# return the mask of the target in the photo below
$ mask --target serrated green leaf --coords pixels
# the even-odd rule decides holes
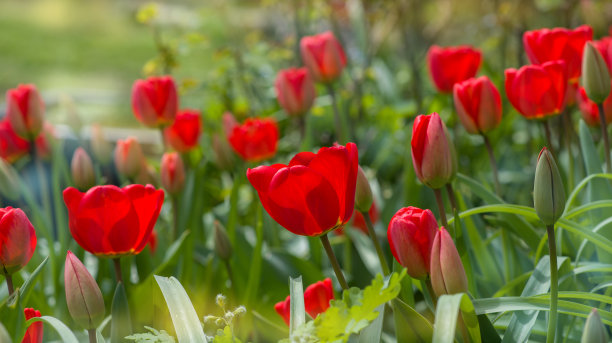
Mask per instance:
[[[213,343],[239,343],[241,342],[238,338],[234,337],[234,336],[230,327],[231,326],[225,326],[223,330],[219,329],[216,335],[213,339]]]
[[[126,339],[134,341],[138,343],[175,343],[175,339],[171,336],[164,330],[159,331],[153,328],[145,326],[145,328],[150,331],[146,333],[140,333],[131,335],[126,337]]]

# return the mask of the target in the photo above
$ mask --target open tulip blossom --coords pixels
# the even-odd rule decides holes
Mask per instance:
[[[277,123],[273,118],[249,118],[242,124],[237,123],[231,114],[224,114],[224,122],[227,139],[234,150],[243,160],[250,162],[259,162],[273,157],[276,153],[279,134]]]
[[[452,93],[454,84],[466,80],[475,76],[480,66],[482,59],[482,55],[480,51],[470,46],[442,47],[434,45],[429,48],[427,55],[427,63],[430,75],[438,91],[446,93]]]

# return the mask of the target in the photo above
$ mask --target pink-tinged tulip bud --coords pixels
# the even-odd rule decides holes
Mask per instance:
[[[300,42],[300,47],[302,59],[305,65],[310,71],[314,79],[319,82],[328,83],[337,79],[341,74],[345,66],[347,61],[345,53],[341,45],[331,31],[328,31],[317,35],[303,37]]]
[[[161,162],[161,184],[168,193],[173,194],[177,194],[183,189],[185,182],[185,170],[183,161],[179,153],[175,152],[164,153]]]
[[[608,331],[606,327],[603,323],[597,309],[593,308],[587,319],[583,330],[581,339],[581,343],[605,343],[609,342],[609,338]]]
[[[578,106],[581,112],[583,120],[590,126],[600,126],[601,122],[599,116],[599,109],[597,104],[588,98],[585,90],[582,87],[578,89],[577,98]],[[607,124],[610,124],[612,121],[612,90],[610,94],[606,99],[603,104],[604,112]]]
[[[396,260],[407,269],[407,273],[413,278],[422,279],[429,275],[432,245],[438,228],[437,222],[433,214],[430,210],[424,210],[414,207],[407,207],[399,210],[392,218],[388,227],[387,235],[391,251]]]
[[[227,170],[232,169],[233,165],[234,167],[235,159],[234,154],[232,148],[229,143],[228,139],[221,134],[216,133],[212,135],[212,147],[215,158],[216,163],[219,168]]]
[[[139,80],[135,81],[132,89],[132,105],[134,114],[140,122],[149,127],[163,127],[171,124],[174,120],[178,110],[178,101],[176,87],[175,83],[172,77],[168,76],[152,77],[145,80]]]
[[[420,181],[429,187],[435,189],[441,188],[453,179],[457,169],[457,163],[455,150],[444,123],[436,112],[429,115],[420,115],[416,117],[413,126],[411,145],[412,151],[412,158],[415,172]]]
[[[18,208],[7,207],[5,208],[0,208],[0,274],[7,275],[13,274],[25,266],[30,260],[36,247],[37,239],[34,228],[24,212]]]
[[[95,185],[95,177],[93,163],[90,157],[87,153],[83,148],[80,147],[75,150],[71,163],[71,170],[74,183],[81,191],[84,191]]]
[[[468,133],[475,134],[483,134],[495,128],[500,124],[502,116],[501,100],[500,93],[488,77],[483,76],[478,78],[472,78],[455,84],[453,90],[454,103],[459,118]]]
[[[34,140],[43,129],[45,106],[42,98],[34,85],[29,84],[25,85],[20,85],[16,88],[6,92],[7,110],[6,116],[17,135],[28,140]]]
[[[358,168],[356,188],[355,197],[355,208],[360,212],[365,212],[369,211],[372,206],[373,202],[373,198],[371,188],[368,180],[364,173],[364,172],[360,165]]]
[[[128,178],[134,178],[140,173],[142,164],[144,159],[144,155],[141,147],[137,140],[133,137],[129,137],[124,140],[118,139],[114,154],[114,161],[118,172]]]
[[[316,94],[314,83],[309,73],[307,68],[289,68],[279,72],[276,79],[275,84],[276,93],[278,101],[285,111],[290,115],[298,116],[305,113],[312,107]]]
[[[467,292],[468,288],[467,283],[467,277],[458,252],[451,237],[446,229],[443,227],[436,233],[431,252],[431,281],[434,292],[437,296]]]
[[[103,298],[100,290],[95,280],[82,263],[71,251],[68,251],[65,263],[64,277],[67,307],[74,321],[82,327],[88,330],[97,328],[104,318],[105,308]]]
[[[186,109],[180,111],[177,115],[175,121],[168,127],[164,131],[164,137],[173,149],[180,152],[186,152],[198,146],[199,139],[202,133],[202,122],[200,114],[197,110]]]
[[[41,343],[43,338],[43,323],[39,321],[30,324],[26,331],[25,335],[21,343]],[[25,308],[24,311],[25,319],[28,320],[35,317],[40,317],[41,315],[40,311],[36,310],[32,308]]]
[[[454,84],[465,80],[475,76],[480,66],[482,59],[482,55],[480,51],[470,46],[442,47],[433,44],[427,52],[427,61],[429,72],[434,84],[439,92],[448,93],[452,92]]]
[[[112,145],[105,137],[102,127],[98,124],[91,125],[91,147],[94,157],[102,164],[106,165],[111,161],[113,153]]]

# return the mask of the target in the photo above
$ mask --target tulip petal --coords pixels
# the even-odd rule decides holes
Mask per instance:
[[[151,185],[145,186],[136,184],[134,185],[130,185],[124,188],[124,191],[131,200],[135,212],[138,216],[138,230],[133,230],[138,234],[134,241],[137,243],[131,245],[133,246],[134,254],[140,253],[147,243],[157,220],[163,204],[164,196],[164,192],[161,190],[157,190]]]

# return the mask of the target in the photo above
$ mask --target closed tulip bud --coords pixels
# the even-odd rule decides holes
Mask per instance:
[[[414,207],[407,207],[399,210],[392,218],[388,227],[387,235],[391,251],[396,260],[407,269],[407,273],[413,278],[422,279],[426,277],[430,270],[431,254],[432,245],[437,231],[438,225],[433,213],[429,210],[424,210]]]
[[[71,316],[80,326],[88,330],[97,328],[104,318],[105,310],[102,294],[95,280],[82,263],[71,251],[68,251],[65,264],[64,278],[66,295],[66,302]]]
[[[111,161],[113,152],[112,148],[112,144],[105,138],[104,133],[101,126],[97,124],[93,124],[91,128],[91,147],[94,157],[102,164],[107,164]]]
[[[17,88],[9,90],[6,95],[7,109],[6,117],[7,117],[16,134],[23,138],[30,140],[34,140],[43,129],[45,106],[41,96],[34,85],[29,84],[27,85],[19,85]]]
[[[441,188],[453,179],[457,170],[457,163],[455,150],[444,123],[436,112],[429,115],[420,115],[414,120],[411,144],[412,158],[415,172],[420,181],[429,187],[435,189]]]
[[[164,135],[165,139],[174,150],[181,152],[186,152],[198,146],[199,140],[202,133],[202,119],[199,111],[191,109],[186,109],[178,112],[174,122],[164,130]]]
[[[276,79],[275,84],[276,93],[278,101],[288,115],[301,115],[305,113],[312,107],[316,94],[314,83],[307,68],[289,68],[279,72]]]
[[[347,62],[345,53],[341,45],[332,32],[328,31],[317,35],[303,37],[300,42],[300,47],[302,59],[305,65],[310,71],[314,79],[319,82],[326,83],[332,82],[340,76]]]
[[[5,208],[0,208],[0,274],[6,275],[15,273],[26,265],[30,260],[33,255],[37,242],[36,234],[33,226],[23,211],[18,208],[7,207]]]
[[[534,186],[534,205],[536,212],[541,220],[546,225],[553,225],[561,216],[564,211],[566,198],[562,179],[554,159],[548,148],[544,147],[539,154],[536,168]]]
[[[134,115],[140,122],[149,127],[165,127],[173,122],[178,110],[178,100],[175,82],[171,76],[162,76],[160,77],[151,77],[145,80],[138,80],[134,82],[132,93],[132,104]]]
[[[599,51],[591,42],[587,42],[584,48],[582,63],[582,71],[581,82],[589,98],[596,103],[601,104],[610,95],[611,85],[610,73],[604,59]]]
[[[118,140],[114,155],[114,161],[118,172],[128,178],[134,178],[140,173],[144,156],[141,146],[135,138],[130,137],[124,140]]]
[[[214,221],[214,231],[215,251],[220,258],[224,260],[230,260],[233,251],[231,242],[223,226],[219,221]]]
[[[437,232],[434,239],[431,252],[431,281],[434,292],[438,297],[444,294],[453,294],[467,292],[468,288],[467,283],[467,277],[458,252],[451,237],[446,229],[442,227]]]
[[[71,171],[74,183],[79,190],[86,190],[95,185],[95,180],[94,169],[92,161],[90,157],[87,153],[83,148],[80,147],[75,150],[71,163]]]
[[[161,176],[161,184],[168,193],[173,194],[177,194],[183,189],[185,182],[185,169],[183,161],[179,153],[175,152],[164,153],[161,162],[161,168],[160,172]]]
[[[593,308],[591,312],[587,318],[583,331],[581,339],[581,343],[605,343],[609,342],[609,338],[607,330],[603,323],[597,310],[598,309]]]
[[[472,78],[455,84],[453,89],[454,103],[459,118],[468,133],[475,134],[483,134],[495,128],[500,124],[502,117],[501,98],[498,90],[488,77],[483,76],[478,78]]]
[[[372,206],[373,198],[371,188],[369,182],[362,169],[360,165],[358,168],[356,188],[355,197],[355,208],[360,212],[368,212]]]
[[[11,164],[7,162],[4,158],[0,158],[0,194],[10,200],[14,200],[18,199],[21,193],[19,178],[18,174]]]

